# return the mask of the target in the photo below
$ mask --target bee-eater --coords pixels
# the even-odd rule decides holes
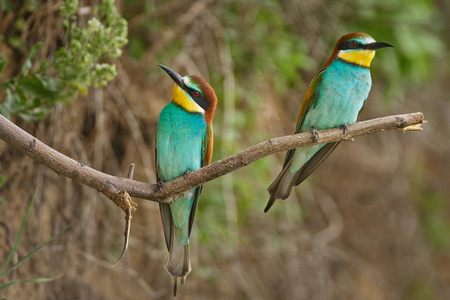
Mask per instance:
[[[172,70],[164,66],[159,65],[175,82],[172,101],[164,107],[160,114],[156,134],[156,169],[158,184],[168,181],[196,170],[210,163],[213,149],[213,129],[212,122],[217,102],[217,98],[213,89],[203,78],[195,75],[182,77]],[[160,203],[160,211],[165,238],[169,254],[165,267],[170,274],[174,276],[174,295],[176,297],[178,277],[180,277],[182,285],[191,270],[188,247],[189,239],[202,186],[174,196],[171,204]]]
[[[389,43],[377,42],[370,36],[364,33],[351,33],[343,36],[338,40],[331,56],[323,68],[315,75],[310,84],[303,99],[297,122],[295,133],[301,133],[310,131],[316,136],[316,130],[328,129],[341,126],[345,133],[346,125],[356,122],[358,116],[364,106],[372,84],[369,67],[377,49],[385,47],[395,47]],[[335,149],[339,142],[316,145],[289,150],[286,155],[282,171],[268,188],[270,199],[264,211],[267,212],[277,199],[286,199],[290,194],[293,187],[298,185],[308,177]]]

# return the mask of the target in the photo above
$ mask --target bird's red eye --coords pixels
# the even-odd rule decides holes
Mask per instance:
[[[358,43],[356,41],[352,41],[351,44],[352,47],[355,48],[357,47]]]
[[[195,97],[198,97],[199,96],[199,92],[197,91],[193,91],[192,95]]]

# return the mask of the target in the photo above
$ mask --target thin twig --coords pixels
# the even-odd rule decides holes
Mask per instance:
[[[115,267],[120,261],[124,255],[128,247],[129,237],[131,229],[131,219],[132,221],[131,211],[135,211],[137,206],[137,204],[131,200],[131,197],[127,194],[129,193],[124,192],[123,195],[124,196],[121,200],[121,204],[115,203],[124,210],[125,214],[125,221],[124,242],[122,250],[122,251],[117,261],[111,267]],[[127,177],[128,179],[132,179],[134,174],[135,164],[131,163]]]
[[[128,179],[132,179],[134,175],[135,165],[134,163],[131,163],[127,177]]]
[[[122,191],[126,191],[130,196],[169,204],[172,196],[194,188],[207,182],[248,165],[253,162],[269,155],[289,149],[344,140],[377,132],[399,129],[404,131],[415,130],[421,130],[420,124],[424,123],[422,112],[415,113],[389,116],[360,122],[348,125],[348,129],[343,133],[341,128],[336,128],[318,131],[319,137],[315,143],[310,132],[285,136],[271,139],[251,147],[236,154],[213,163],[198,170],[192,172],[187,176],[182,176],[161,185],[145,183],[129,179],[117,177],[100,172],[72,159],[53,149],[18,127],[4,117],[0,115],[0,138],[39,163],[48,167],[57,173],[91,187],[101,192],[111,198]]]

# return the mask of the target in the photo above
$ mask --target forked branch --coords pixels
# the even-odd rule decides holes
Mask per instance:
[[[127,192],[130,196],[160,202],[169,203],[172,196],[193,188],[238,169],[269,155],[294,148],[343,140],[348,140],[355,137],[383,131],[398,129],[406,131],[412,130],[417,131],[422,129],[420,125],[424,122],[422,112],[390,116],[349,124],[344,134],[341,128],[317,131],[318,135],[317,141],[309,132],[274,138],[258,144],[229,157],[220,160],[198,170],[189,173],[186,177],[181,176],[169,182],[164,183],[161,188],[154,184],[145,183],[125,178],[118,177],[106,174],[91,168],[82,163],[72,159],[46,145],[5,118],[0,115],[0,138],[28,156],[59,174],[70,178],[95,189],[109,197],[120,192]]]

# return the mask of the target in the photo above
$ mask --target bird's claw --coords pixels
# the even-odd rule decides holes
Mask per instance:
[[[163,181],[159,181],[158,183],[157,181],[157,186],[158,192],[161,192],[163,185]]]
[[[343,134],[347,133],[345,132],[348,131],[348,127],[347,124],[343,124],[340,126],[343,131]]]
[[[318,142],[319,138],[319,135],[317,131],[314,127],[311,127],[311,131],[310,129],[312,136],[312,138],[315,143]]]
[[[187,177],[191,172],[192,171],[188,170],[184,172],[186,173],[183,174],[184,179],[188,178]]]

